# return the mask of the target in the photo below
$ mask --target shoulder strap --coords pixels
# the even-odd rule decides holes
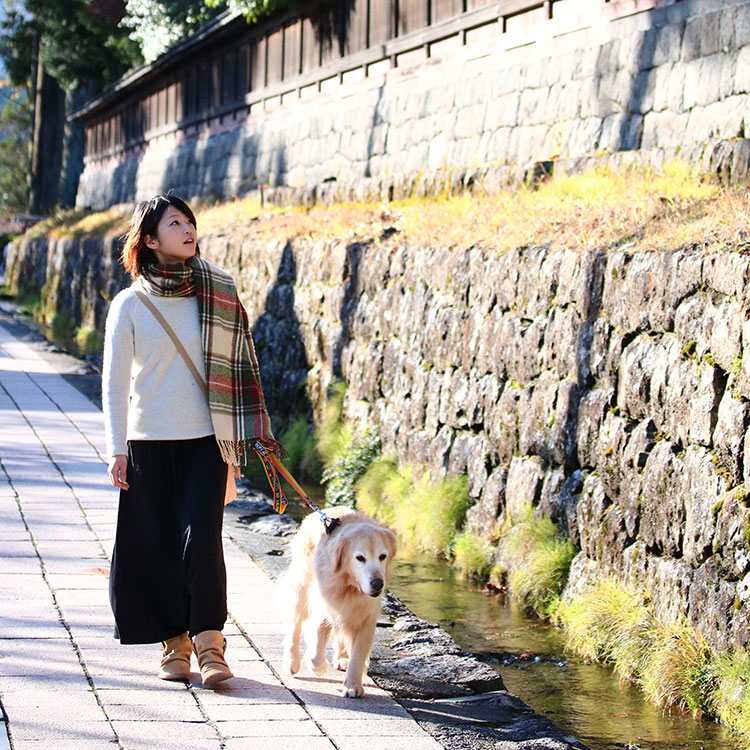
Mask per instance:
[[[184,360],[195,380],[201,389],[204,395],[208,396],[208,389],[206,385],[184,347],[169,324],[153,303],[144,292],[135,289],[134,292],[138,297],[148,308],[176,346],[178,352]]]

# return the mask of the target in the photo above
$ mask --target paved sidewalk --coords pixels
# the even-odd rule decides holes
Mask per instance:
[[[275,607],[273,582],[228,537],[224,537],[229,584],[228,659],[236,676],[214,689],[204,689],[196,672],[191,686],[157,680],[159,646],[122,646],[112,637],[113,621],[108,602],[107,579],[116,518],[117,494],[106,481],[103,419],[100,411],[53,370],[32,345],[18,341],[0,324],[0,700],[5,711],[12,749],[81,750],[111,748],[238,750],[242,748],[372,750],[440,750],[441,745],[424,732],[400,705],[371,683],[366,698],[356,701],[339,698],[340,675],[280,679],[280,628]],[[9,746],[0,720],[0,750]]]

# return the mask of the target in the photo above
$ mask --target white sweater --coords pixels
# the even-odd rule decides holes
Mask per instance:
[[[137,283],[120,292],[111,303],[106,322],[102,390],[107,450],[110,456],[127,453],[126,440],[157,440],[198,438],[214,433],[207,400],[172,341],[152,313],[133,291],[143,287]],[[196,297],[158,297],[151,294],[150,298],[176,333],[198,371],[205,380],[205,371]]]

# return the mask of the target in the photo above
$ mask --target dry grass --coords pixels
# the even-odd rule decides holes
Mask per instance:
[[[332,207],[296,208],[261,208],[257,201],[240,200],[199,210],[199,226],[203,234],[241,233],[245,237],[267,238],[272,237],[348,240],[380,239],[394,233],[398,241],[416,245],[463,248],[480,245],[500,251],[549,243],[553,246],[584,249],[633,246],[648,251],[670,249],[689,244],[734,245],[750,220],[750,203],[746,188],[727,188],[699,177],[696,171],[680,163],[671,163],[658,173],[649,170],[618,172],[600,168],[581,175],[556,177],[535,189],[523,187],[492,194],[479,194],[431,199],[415,199],[391,203],[387,207],[370,204],[341,204]]]
[[[558,247],[582,249],[629,247],[647,251],[667,250],[686,245],[736,245],[750,222],[750,204],[747,187],[727,188],[707,179],[683,163],[676,162],[664,166],[660,173],[647,169],[617,172],[602,167],[580,175],[557,176],[537,188],[521,187],[490,194],[480,193],[433,199],[411,199],[383,205],[347,203],[312,208],[263,206],[254,198],[195,206],[200,236],[219,235],[260,240],[305,238],[342,241],[371,240],[380,241],[393,236],[398,243],[462,249],[478,245],[497,251],[546,244]],[[90,214],[77,210],[59,213],[33,228],[30,236],[80,236],[127,230],[128,211],[118,208]]]

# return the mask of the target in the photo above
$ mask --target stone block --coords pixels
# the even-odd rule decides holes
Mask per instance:
[[[716,426],[713,436],[713,442],[714,452],[719,465],[717,471],[723,474],[728,473],[730,486],[743,481],[743,453],[745,432],[750,420],[750,408],[746,401],[735,396],[735,387],[736,379],[731,375],[719,406]]]
[[[519,121],[519,108],[520,96],[518,92],[512,92],[493,99],[487,104],[483,125],[483,130],[494,130],[501,127],[512,127],[517,125]]]
[[[518,437],[519,401],[522,393],[520,387],[512,382],[506,382],[499,399],[495,405],[487,411],[489,419],[484,423],[489,439],[490,449],[498,455],[499,464],[507,468],[513,457],[518,451]]]
[[[750,570],[750,554],[746,537],[747,531],[750,527],[750,509],[747,504],[747,497],[744,487],[727,494],[714,508],[714,513],[716,521],[716,530],[713,542],[713,550],[717,566],[717,571],[722,578],[735,581],[744,577]]]
[[[521,92],[518,107],[517,121],[525,125],[540,123],[546,121],[546,110],[549,93],[549,88],[526,88]]]
[[[511,461],[507,476],[505,492],[506,496],[506,505],[505,510],[511,523],[517,523],[527,518],[539,500],[544,474],[544,464],[540,456],[514,456]]]
[[[685,509],[681,499],[685,494],[683,463],[674,453],[672,444],[665,439],[657,442],[649,454],[643,472],[641,491],[640,521],[638,531],[638,538],[644,542],[650,550],[657,550],[656,554],[668,557],[679,557],[682,549],[682,531],[685,518]]]
[[[610,408],[612,398],[614,394],[612,389],[594,388],[585,392],[579,401],[577,419],[577,456],[579,464],[585,468],[593,468],[597,462],[596,446],[601,428],[607,413]]]
[[[690,492],[685,495],[685,520],[683,550],[683,556],[686,562],[695,567],[702,565],[712,552],[714,529],[713,509],[725,493],[731,483],[726,477],[717,472],[712,454],[705,449],[697,446],[688,446],[684,459],[685,473],[685,486],[690,488]]]
[[[577,519],[581,553],[592,560],[599,561],[602,539],[600,531],[605,511],[612,503],[606,495],[603,485],[598,475],[592,474],[585,478],[577,508]]]
[[[505,505],[505,491],[508,471],[503,467],[496,467],[488,477],[482,490],[481,499],[467,511],[467,524],[472,531],[486,539],[492,539],[496,537],[498,519]]]
[[[686,85],[687,64],[683,62],[677,62],[671,68],[669,72],[669,80],[667,88],[667,95],[666,108],[672,112],[678,113],[683,111],[684,104],[686,97],[685,89]],[[692,99],[692,92],[690,96]]]
[[[734,586],[720,579],[715,559],[709,559],[696,570],[689,591],[689,620],[717,649],[726,650],[730,645],[731,622],[734,609]]]
[[[630,343],[624,350],[620,361],[618,390],[617,395],[617,404],[628,419],[639,421],[650,416],[651,379],[654,372],[656,358],[658,354],[658,345],[653,340],[646,336],[639,336]]]
[[[740,367],[740,359],[742,355],[742,329],[745,317],[743,303],[726,301],[719,304],[713,311],[713,324],[710,341],[710,352],[716,363],[726,372],[737,373]]]
[[[719,403],[724,390],[726,379],[719,369],[702,360],[698,366],[698,381],[696,393],[691,397],[686,395],[689,406],[688,422],[689,428],[688,442],[708,447],[712,444],[714,431],[717,423]]]
[[[518,406],[519,451],[523,455],[533,454],[541,456],[548,462],[554,461],[557,447],[553,442],[553,430],[555,419],[555,407],[558,388],[558,379],[553,373],[546,371],[541,375],[536,383],[528,386],[523,390]]]
[[[690,592],[694,577],[694,571],[682,561],[665,558],[652,557],[648,558],[648,567],[646,579],[647,585],[655,615],[663,623],[675,623],[688,614],[689,608]]]
[[[599,431],[599,438],[595,446],[596,458],[595,470],[599,472],[603,488],[611,498],[616,497],[623,482],[625,467],[622,457],[628,440],[628,424],[626,420],[612,412],[608,412]]]

